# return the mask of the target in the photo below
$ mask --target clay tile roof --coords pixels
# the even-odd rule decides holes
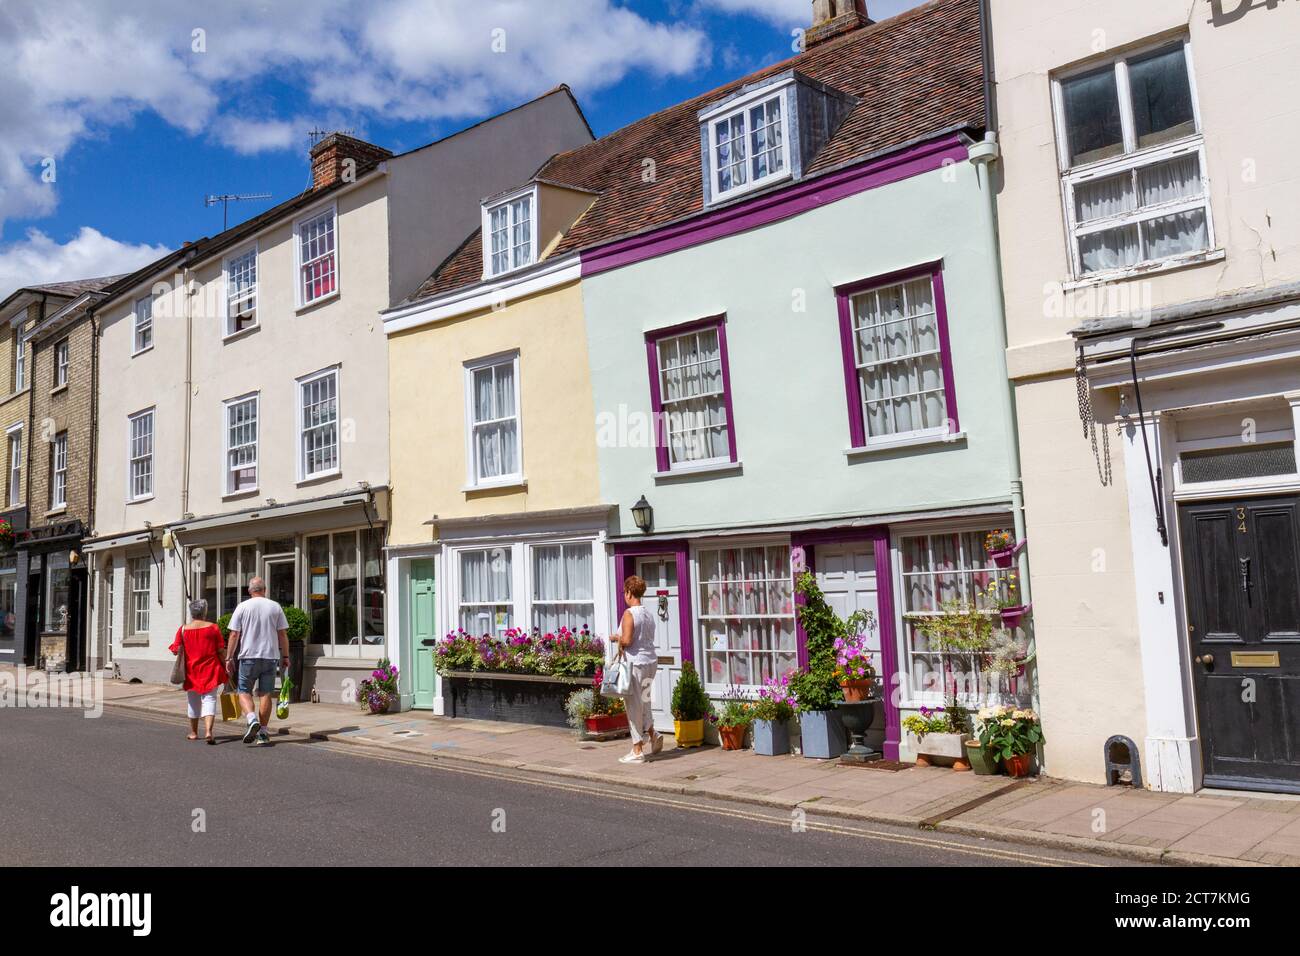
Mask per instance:
[[[860,100],[805,171],[805,178],[953,129],[983,130],[985,122],[978,0],[932,0],[922,6],[824,42],[803,53],[654,114],[578,148],[552,158],[538,173],[538,178],[597,192],[598,198],[551,253],[566,254],[683,219],[703,211],[698,111],[743,87],[792,69]],[[481,280],[481,241],[476,232],[406,301],[418,300]],[[642,163],[647,157],[655,161],[655,182],[642,180]]]

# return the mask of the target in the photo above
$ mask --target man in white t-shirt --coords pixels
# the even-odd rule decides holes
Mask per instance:
[[[289,660],[286,617],[280,604],[265,597],[265,581],[260,577],[253,577],[248,584],[249,599],[237,605],[228,626],[229,636],[226,664],[233,678],[237,674],[237,690],[247,726],[243,741],[260,745],[271,743],[267,731],[275,696],[275,680],[277,665],[283,665],[287,671]],[[259,696],[255,708],[253,698],[254,688]],[[233,666],[238,660],[237,672]]]

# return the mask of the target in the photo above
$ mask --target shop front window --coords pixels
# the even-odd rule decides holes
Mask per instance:
[[[363,529],[307,537],[305,547],[308,582],[308,611],[312,619],[311,643],[335,647],[376,648],[384,643],[384,599],[383,536],[380,530]]]
[[[779,678],[797,669],[796,628],[789,545],[767,545],[699,550],[697,557],[699,589],[698,631],[704,654],[706,683],[713,685],[759,686],[771,678]]]
[[[49,633],[66,633],[70,593],[70,571],[66,554],[53,555],[47,560],[45,614],[42,624],[42,631]]]
[[[594,625],[593,579],[593,554],[590,542],[532,547],[532,626],[545,633],[555,633],[561,626],[576,630]]]
[[[17,559],[13,555],[0,558],[0,639],[13,640],[16,631]]]
[[[214,621],[221,616],[232,613],[237,605],[245,598],[248,580],[256,574],[257,560],[256,547],[252,544],[234,546],[206,548],[204,562],[195,569],[195,594],[208,602],[209,620]]]
[[[459,626],[475,636],[488,634],[499,636],[513,625],[513,550],[509,545],[502,547],[461,552],[459,558],[459,581],[460,585]]]

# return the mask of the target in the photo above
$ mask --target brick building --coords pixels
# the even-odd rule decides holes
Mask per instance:
[[[101,664],[86,658],[86,577],[79,546],[92,517],[96,388],[95,328],[87,310],[114,281],[113,277],[24,287],[0,304],[0,320],[8,331],[0,337],[0,393],[0,427],[5,430],[2,516],[14,531],[12,546],[0,553],[0,659],[57,669],[77,670]]]

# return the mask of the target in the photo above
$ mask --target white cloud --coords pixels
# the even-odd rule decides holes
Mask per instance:
[[[777,27],[793,29],[810,25],[812,17],[812,0],[699,0],[701,6],[719,13],[748,15],[761,19]],[[876,21],[883,20],[920,4],[925,0],[866,0],[867,16]]]
[[[178,4],[171,0],[5,0],[0,5],[0,62],[5,64],[5,96],[0,99],[0,220],[50,214],[57,202],[57,185],[40,182],[41,160],[62,157],[78,140],[150,110],[181,131],[208,137],[243,154],[305,147],[306,128],[329,117],[331,126],[365,127],[367,116],[416,121],[478,117],[568,82],[580,96],[616,83],[634,71],[660,77],[692,72],[710,57],[708,37],[693,25],[652,23],[616,0],[565,0],[560,4],[533,0],[370,0],[278,0],[273,4],[230,3]],[[269,79],[307,94],[306,119],[269,116],[258,84]]]
[[[82,227],[78,234],[66,243],[59,243],[38,229],[29,230],[24,240],[10,244],[0,251],[0,301],[21,286],[50,282],[115,275],[132,271],[171,251],[160,245],[122,243],[111,238],[90,227]]]

